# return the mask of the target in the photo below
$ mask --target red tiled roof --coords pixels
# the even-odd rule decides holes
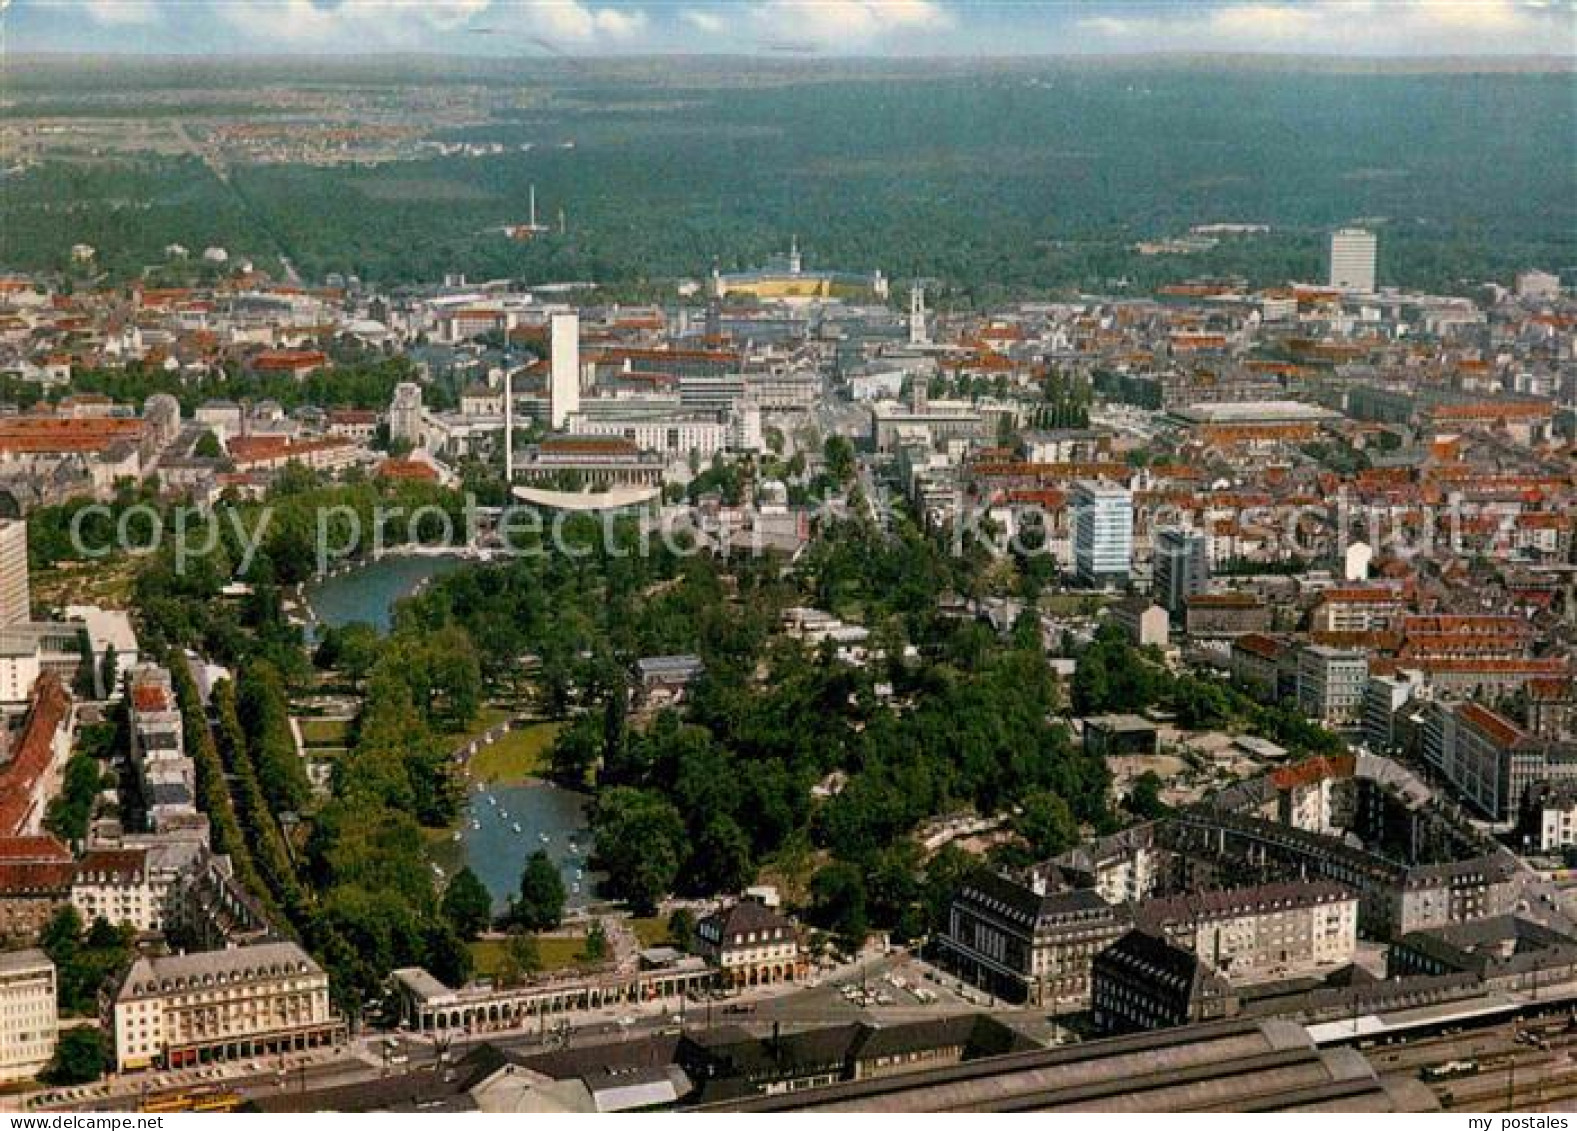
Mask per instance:
[[[75,863],[69,859],[62,861],[12,861],[0,860],[0,897],[57,897],[63,895],[69,888],[76,871]]]
[[[390,459],[382,462],[376,469],[376,476],[384,478],[411,481],[436,482],[439,478],[437,470],[429,464],[419,460],[401,459]]]
[[[227,450],[238,466],[249,463],[279,459],[287,460],[320,451],[330,451],[354,447],[351,440],[340,437],[326,437],[310,440],[292,441],[284,437],[272,436],[234,437],[227,442]]]
[[[1352,755],[1337,755],[1328,757],[1315,757],[1275,771],[1271,776],[1272,783],[1280,790],[1288,790],[1301,785],[1308,785],[1322,780],[1352,778],[1356,770],[1356,758]]]
[[[1527,737],[1522,730],[1499,714],[1477,703],[1469,702],[1458,707],[1456,712],[1459,720],[1466,723],[1497,744],[1504,747],[1514,745]]]
[[[271,350],[260,353],[253,358],[251,364],[252,368],[261,371],[291,371],[299,369],[320,367],[329,363],[326,354],[316,350]]]
[[[28,821],[35,807],[34,791],[39,779],[47,770],[53,757],[52,745],[57,731],[70,709],[70,697],[59,677],[50,671],[38,677],[33,689],[30,710],[11,760],[0,772],[0,836],[16,836]]]
[[[133,708],[140,712],[164,711],[169,709],[169,700],[164,688],[156,684],[135,684],[132,689]]]
[[[4,837],[0,837],[0,863],[39,862],[51,862],[70,861],[72,857],[68,847],[52,834],[45,833]]]
[[[1538,418],[1550,416],[1553,410],[1549,403],[1533,401],[1513,402],[1480,402],[1451,405],[1441,405],[1435,408],[1432,414],[1433,419],[1441,421],[1464,420],[1491,420],[1513,418]]]
[[[1563,701],[1577,696],[1577,684],[1570,679],[1532,679],[1526,684],[1527,695],[1530,700],[1547,701]]]
[[[1259,607],[1264,603],[1257,597],[1251,594],[1238,592],[1224,592],[1220,593],[1201,593],[1188,596],[1185,600],[1187,607],[1205,609],[1234,609]]]
[[[106,849],[93,849],[84,855],[78,865],[78,873],[117,877],[140,877],[146,870],[147,852],[143,849]]]
[[[1323,593],[1322,604],[1397,604],[1403,601],[1402,596],[1394,590],[1387,588],[1334,588]]]
[[[635,454],[640,450],[635,443],[627,439],[614,437],[557,437],[544,439],[540,446],[542,451],[548,453],[560,453],[606,455],[618,455]]]
[[[1234,649],[1243,651],[1267,660],[1276,661],[1285,650],[1283,643],[1272,637],[1257,633],[1250,633],[1237,637],[1233,644]]]
[[[0,451],[22,453],[103,451],[119,441],[140,439],[142,432],[142,423],[135,419],[103,417],[71,418],[37,416],[0,419]]]

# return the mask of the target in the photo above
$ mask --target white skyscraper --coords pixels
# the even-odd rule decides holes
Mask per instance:
[[[505,480],[506,488],[512,488],[514,481],[514,401],[513,370],[506,366],[503,379],[504,393],[504,432],[503,437]]]
[[[0,520],[0,626],[29,621],[31,617],[27,525],[23,520]]]
[[[1334,232],[1331,238],[1329,283],[1333,287],[1369,294],[1375,290],[1377,263],[1377,238],[1373,233],[1363,229],[1345,228]]]
[[[1128,490],[1119,485],[1096,480],[1083,480],[1075,484],[1072,499],[1074,514],[1074,554],[1076,571],[1081,582],[1091,586],[1121,585],[1128,580],[1132,563],[1133,525],[1132,498]]]
[[[579,410],[580,376],[578,313],[553,313],[551,320],[551,354],[550,421],[553,429],[563,429],[569,415]]]

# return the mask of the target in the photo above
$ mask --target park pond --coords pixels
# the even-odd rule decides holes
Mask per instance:
[[[468,795],[469,803],[459,831],[464,858],[493,896],[496,911],[503,911],[517,889],[527,856],[538,849],[545,851],[557,866],[564,881],[568,908],[584,907],[591,901],[594,883],[588,860],[592,841],[586,818],[586,797],[542,781],[512,785],[489,785],[478,791],[474,786]]]
[[[460,567],[464,560],[451,556],[413,556],[387,556],[365,564],[353,565],[306,587],[305,598],[317,624],[338,628],[356,621],[369,624],[386,633],[391,626],[395,604],[432,578]]]
[[[570,909],[587,905],[593,896],[593,880],[586,860],[592,843],[586,820],[586,796],[548,782],[533,780],[468,785],[461,818],[456,828],[434,847],[435,866],[449,872],[463,864],[469,865],[492,894],[497,911],[505,910],[510,895],[517,891],[526,858],[539,847],[547,852],[561,871]],[[309,586],[304,594],[318,624],[336,627],[359,621],[388,632],[394,605],[433,577],[465,565],[458,557],[390,557],[353,568]]]

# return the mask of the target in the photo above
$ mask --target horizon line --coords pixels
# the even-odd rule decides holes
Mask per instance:
[[[1350,53],[1240,50],[1179,50],[996,52],[906,52],[902,54],[771,51],[725,51],[659,50],[576,54],[572,52],[532,54],[523,52],[487,53],[409,49],[381,51],[210,51],[70,50],[40,48],[0,50],[0,62],[28,60],[164,60],[185,62],[200,60],[292,62],[297,61],[420,59],[496,62],[588,63],[685,58],[797,64],[822,63],[896,63],[953,60],[964,62],[1011,62],[1053,60],[1088,61],[1152,59],[1165,60],[1287,60],[1311,62],[1420,63],[1429,62],[1471,63],[1546,62],[1569,67],[1577,66],[1577,53],[1511,51],[1478,53]]]

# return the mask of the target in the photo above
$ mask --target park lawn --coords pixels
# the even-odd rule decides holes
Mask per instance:
[[[451,739],[454,746],[459,746],[484,733],[495,725],[520,713],[491,704],[483,706],[471,723],[453,732],[446,731],[446,735]]]
[[[298,718],[303,744],[308,747],[344,747],[348,741],[351,725],[350,720],[306,717]]]
[[[40,570],[32,575],[32,595],[36,602],[53,607],[62,607],[68,604],[94,604],[110,608],[126,608],[130,604],[136,572],[136,560],[129,557],[115,557],[105,561],[61,563],[54,567]]]
[[[652,915],[647,917],[629,921],[629,929],[635,932],[641,946],[673,946],[673,935],[669,933],[669,922],[660,915]]]
[[[548,973],[586,965],[580,957],[585,945],[584,934],[571,937],[538,937],[537,942],[542,964],[540,973]],[[505,964],[507,941],[499,939],[476,940],[470,944],[476,976],[496,977]]]
[[[643,948],[672,945],[673,941],[666,919],[661,917],[640,917],[631,919],[628,924],[639,940]]]
[[[448,876],[453,876],[466,862],[464,844],[453,840],[453,829],[447,828],[440,829],[422,828],[421,833],[425,846],[428,860],[440,866]]]
[[[515,784],[539,774],[547,768],[547,755],[562,724],[555,722],[537,722],[510,730],[491,746],[485,747],[470,759],[469,766],[472,779],[489,784]]]

